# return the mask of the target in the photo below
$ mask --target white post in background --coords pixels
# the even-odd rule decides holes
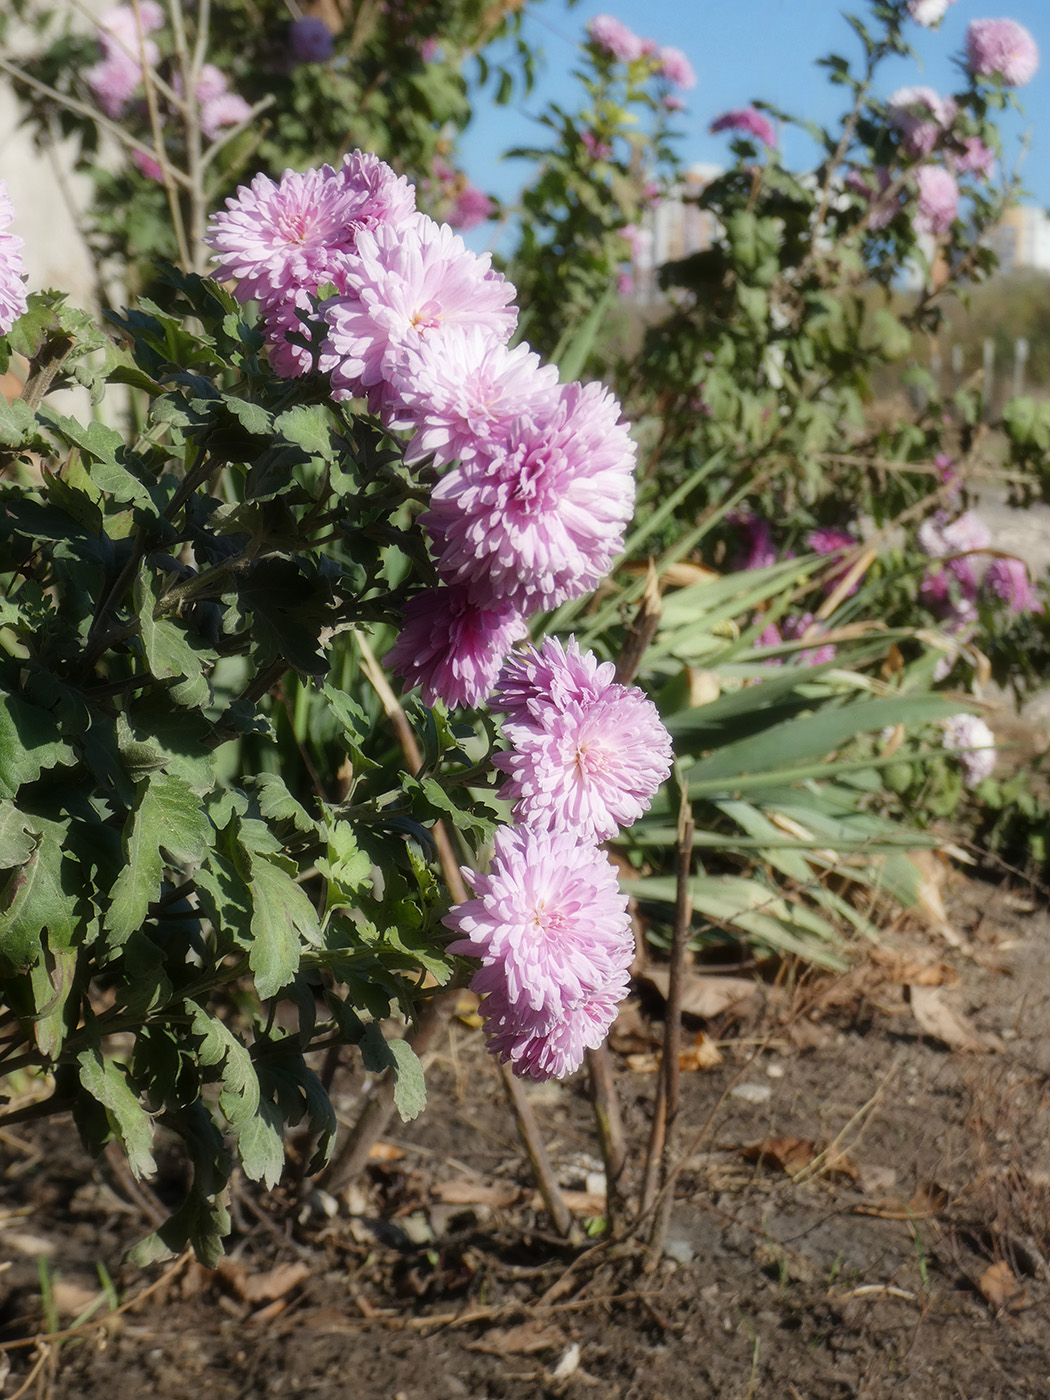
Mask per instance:
[[[1030,349],[1029,342],[1026,337],[1019,337],[1015,340],[1014,351],[1013,396],[1018,397],[1024,393],[1025,371]]]
[[[983,417],[987,420],[991,415],[992,401],[994,390],[994,377],[995,345],[993,339],[985,338],[983,345],[983,381],[982,385],[983,399]]]

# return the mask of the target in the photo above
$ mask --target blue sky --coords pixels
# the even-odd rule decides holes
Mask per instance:
[[[593,14],[612,13],[642,36],[684,49],[698,74],[698,86],[686,95],[688,107],[676,124],[683,135],[680,148],[684,163],[725,161],[728,141],[706,132],[711,119],[722,111],[760,99],[828,124],[844,110],[847,93],[831,86],[813,60],[834,51],[857,60],[860,44],[841,16],[844,9],[865,17],[869,10],[864,0],[841,5],[832,0],[615,0],[582,0],[570,9],[564,0],[541,0],[525,21],[525,36],[544,51],[539,79],[531,96],[502,109],[484,105],[482,118],[468,130],[463,147],[463,165],[477,184],[512,202],[528,167],[498,160],[502,151],[516,144],[542,143],[542,129],[529,119],[549,100],[573,102],[573,86],[569,75],[575,59],[575,46]],[[953,59],[962,52],[966,27],[971,19],[1008,15],[1026,25],[1039,43],[1043,65],[1032,82],[1018,91],[1026,115],[1004,114],[1003,127],[1007,157],[1016,157],[1025,131],[1032,140],[1021,174],[1031,200],[1050,209],[1050,0],[956,0],[938,31],[909,26],[917,59],[897,60],[885,67],[885,95],[904,84],[923,83],[950,93],[962,81]],[[787,163],[807,162],[812,149],[804,136],[788,131],[784,143]]]

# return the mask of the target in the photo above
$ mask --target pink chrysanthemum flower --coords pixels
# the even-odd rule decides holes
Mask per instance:
[[[943,722],[944,734],[944,747],[949,751],[958,754],[963,771],[964,784],[968,787],[975,787],[985,778],[991,776],[996,764],[995,735],[982,718],[964,712],[950,717]]]
[[[901,133],[906,152],[913,157],[918,158],[929,155],[955,119],[957,108],[953,99],[940,97],[933,89],[922,86],[900,88],[887,99],[887,114],[890,124]]]
[[[215,64],[204,64],[201,69],[196,88],[196,96],[199,103],[206,103],[227,93],[229,89],[228,78]],[[178,91],[182,85],[176,82],[175,86]]]
[[[773,149],[777,144],[777,134],[772,122],[753,105],[738,109],[731,109],[718,117],[710,124],[709,131],[713,134],[725,131],[733,131],[751,135]]]
[[[658,72],[675,86],[683,90],[693,89],[697,84],[696,74],[689,60],[682,50],[672,46],[664,46],[659,49],[657,56]]]
[[[558,1013],[546,1015],[520,1003],[511,1002],[504,993],[490,992],[482,1003],[488,1051],[498,1059],[511,1065],[517,1075],[539,1081],[564,1077],[581,1067],[586,1049],[597,1049],[604,1040],[629,989],[629,972],[626,966],[599,987],[565,1004]]]
[[[137,17],[134,7],[129,5],[116,7],[100,15],[98,19],[100,46],[108,53],[119,47],[137,52],[140,34],[145,35],[162,28],[166,22],[164,10],[157,0],[140,0]]]
[[[296,60],[301,63],[319,63],[326,62],[332,57],[334,50],[334,37],[332,32],[321,18],[314,16],[304,16],[292,21],[289,33],[292,52]]]
[[[918,208],[914,218],[915,228],[921,233],[939,235],[948,232],[958,212],[959,188],[953,176],[941,167],[926,165],[917,171],[918,195]]]
[[[991,534],[987,524],[971,509],[949,524],[943,525],[941,529],[941,537],[948,553],[958,553],[987,549],[991,542]]]
[[[99,106],[106,115],[114,119],[122,116],[129,102],[142,82],[142,68],[137,59],[117,51],[90,68],[84,74],[85,80]],[[159,59],[159,52],[151,41],[146,41],[146,61],[153,67]]]
[[[478,606],[471,600],[468,588],[452,586],[428,590],[416,596],[405,606],[402,631],[385,658],[388,665],[404,678],[407,687],[421,686],[424,702],[432,706],[439,697],[451,708],[463,705],[475,707],[483,703],[493,687],[506,654],[515,642],[523,639],[528,632],[522,617],[507,605]]]
[[[565,1009],[596,993],[621,974],[631,961],[634,945],[626,898],[620,889],[613,866],[601,849],[579,842],[571,831],[541,832],[502,826],[496,831],[493,858],[487,875],[465,869],[464,876],[476,896],[452,908],[442,922],[459,936],[447,949],[454,954],[480,958],[483,965],[470,984],[476,992],[494,995],[502,1012],[511,1006],[524,1021],[533,1013],[541,1030],[565,1014]]]
[[[502,729],[512,748],[494,757],[494,766],[508,775],[500,795],[515,803],[514,817],[530,828],[546,830],[573,829],[579,839],[600,841],[614,836],[620,827],[630,826],[641,816],[670,772],[673,758],[670,739],[653,704],[640,690],[614,684],[598,700],[550,707],[523,723],[506,723]]]
[[[480,453],[497,451],[507,424],[520,416],[549,413],[553,397],[557,397],[558,372],[555,366],[544,366],[524,342],[511,349],[478,327],[441,327],[431,335],[390,354],[386,370],[398,407],[391,426],[416,429],[405,455],[410,460],[433,454],[438,465],[472,460]]]
[[[206,137],[212,141],[216,140],[222,129],[238,125],[250,119],[252,110],[247,100],[238,94],[227,92],[218,95],[202,103],[200,114],[201,129]]]
[[[300,290],[314,291],[345,269],[355,251],[359,234],[387,225],[404,229],[415,219],[413,187],[372,154],[356,151],[346,156],[338,170],[325,166],[302,173],[286,171],[278,184],[261,174],[226,202],[226,210],[213,215],[206,240],[215,251],[216,279],[235,281],[238,300],[280,301]]]
[[[552,393],[544,413],[519,417],[508,424],[498,444],[447,474],[432,491],[430,510],[420,518],[431,534],[439,572],[448,581],[469,582],[485,597],[504,598],[526,613],[553,606],[594,589],[609,571],[623,544],[623,531],[633,512],[635,446],[620,416],[620,404],[601,384],[569,383]]]
[[[924,27],[936,27],[943,18],[948,8],[956,0],[908,0],[908,8],[911,18]]]
[[[600,662],[593,652],[581,652],[576,637],[570,637],[565,646],[555,637],[546,637],[539,648],[531,647],[513,653],[502,667],[490,708],[506,713],[508,724],[538,722],[544,713],[553,708],[564,710],[571,705],[588,705],[601,700],[616,687],[614,662]]]
[[[954,172],[961,175],[974,174],[985,180],[990,179],[994,172],[996,155],[978,136],[964,138],[962,154],[951,155],[950,159]]]
[[[969,25],[966,38],[967,65],[971,73],[980,77],[999,77],[1008,86],[1019,86],[1028,83],[1035,74],[1039,65],[1039,54],[1037,44],[1030,32],[1014,19],[975,19]]]
[[[416,345],[443,326],[477,327],[496,341],[506,342],[513,330],[518,313],[512,305],[515,287],[491,269],[490,256],[473,254],[450,228],[421,215],[411,228],[378,228],[358,236],[358,256],[348,276],[347,295],[333,300],[326,309],[329,332],[321,367],[331,372],[334,398],[347,397],[386,383],[404,349]]]
[[[1004,602],[1012,613],[1023,614],[1042,612],[1042,606],[1025,564],[1019,558],[996,558],[989,566],[984,576],[983,585],[992,594]]]
[[[455,197],[448,214],[448,222],[455,229],[470,230],[488,219],[494,211],[496,207],[492,199],[476,186],[469,184]]]
[[[588,23],[588,31],[592,44],[622,62],[632,62],[642,56],[643,48],[641,39],[619,20],[613,16],[606,14],[598,14]]]
[[[8,231],[10,225],[14,218],[14,210],[7,192],[6,182],[0,178],[0,335],[6,335],[15,323],[27,310],[27,299],[24,282],[25,270],[21,251],[24,245],[23,238]]]
[[[163,173],[162,168],[156,159],[144,151],[135,148],[131,153],[132,161],[144,177],[159,183],[163,182]]]
[[[817,554],[826,556],[846,551],[855,547],[858,542],[848,532],[828,527],[823,527],[810,532],[807,538],[807,545]]]
[[[889,225],[900,210],[900,194],[887,198],[882,198],[892,181],[888,168],[879,166],[868,174],[855,169],[846,176],[845,186],[869,203],[870,207],[867,217],[867,227],[873,231],[878,231]]]

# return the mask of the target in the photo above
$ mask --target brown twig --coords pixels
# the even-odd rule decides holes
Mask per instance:
[[[680,1074],[682,995],[689,930],[692,914],[690,880],[695,826],[688,798],[688,785],[682,785],[678,830],[676,907],[672,941],[660,1083],[649,1160],[646,1165],[646,1184],[655,1178],[656,1143],[658,1139],[662,1194],[654,1216],[649,1242],[647,1263],[651,1268],[660,1258],[667,1232],[673,1200],[673,1181],[676,1173],[677,1123],[680,1105]]]

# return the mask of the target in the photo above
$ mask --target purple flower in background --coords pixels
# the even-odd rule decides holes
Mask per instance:
[[[641,39],[619,20],[613,16],[606,14],[598,14],[588,23],[588,32],[592,43],[611,56],[623,62],[631,62],[642,56],[643,48]]]
[[[946,547],[945,553],[960,553],[985,549],[991,544],[991,534],[987,524],[971,509],[949,524],[944,525],[941,530],[941,537]]]
[[[456,197],[449,211],[448,221],[453,228],[469,230],[488,219],[495,210],[495,203],[481,190],[472,184],[467,184]]]
[[[901,132],[905,150],[913,157],[917,158],[929,155],[955,119],[957,108],[953,99],[940,97],[934,90],[923,86],[912,86],[897,90],[887,99],[887,115],[890,125]]]
[[[138,18],[132,6],[121,6],[103,13],[99,18],[98,42],[103,54],[103,60],[86,71],[85,79],[100,107],[111,118],[120,117],[142,81],[143,65],[153,69],[160,61],[160,52],[155,42],[144,36],[164,26],[165,18],[162,7],[153,0],[143,0],[138,9]]]
[[[611,145],[597,137],[596,133],[584,128],[580,133],[581,140],[591,158],[596,161],[608,159],[612,153]]]
[[[984,179],[990,179],[995,169],[996,153],[982,142],[978,136],[964,138],[962,154],[956,154],[949,157],[955,172],[962,175],[974,173]]]
[[[908,10],[911,18],[924,27],[934,27],[941,22],[949,6],[956,0],[908,0]]]
[[[1028,83],[1035,74],[1039,65],[1038,47],[1031,33],[1013,18],[973,20],[969,25],[966,37],[967,66],[973,75],[986,78],[999,77],[1007,86],[1019,86]]]
[[[662,105],[666,111],[681,111],[685,110],[687,104],[683,98],[677,94],[669,93],[662,98]]]
[[[570,1056],[552,1054],[546,1062],[539,1041],[554,1037],[558,1023],[568,1016],[601,1023],[606,1017],[599,1005],[618,995],[635,948],[626,898],[619,888],[614,869],[604,853],[592,845],[578,843],[572,832],[539,832],[502,826],[496,834],[489,873],[463,871],[476,897],[453,907],[442,922],[459,936],[447,949],[454,954],[481,958],[482,966],[470,984],[475,991],[493,998],[493,1051],[505,1059],[521,1059],[538,1069],[546,1063],[568,1072]]]
[[[14,210],[7,192],[6,182],[0,178],[0,334],[5,335],[10,331],[13,325],[27,310],[27,300],[24,282],[25,270],[21,251],[24,245],[24,239],[8,231],[14,217]]]
[[[296,60],[301,63],[324,63],[332,57],[334,50],[334,37],[332,32],[321,18],[316,16],[304,16],[292,21],[289,33],[292,51]]]
[[[492,689],[508,650],[528,633],[522,617],[510,606],[498,604],[479,606],[471,600],[467,587],[451,586],[428,590],[414,597],[405,607],[401,633],[384,658],[389,666],[404,678],[407,687],[421,686],[424,702],[431,706],[440,698],[451,708],[462,705],[475,707],[483,703]]]
[[[239,94],[226,92],[202,103],[200,115],[201,128],[205,136],[212,141],[216,140],[222,129],[238,125],[250,119],[252,112],[250,104]]]
[[[914,221],[916,229],[921,233],[940,235],[949,230],[957,214],[959,198],[959,189],[954,177],[946,170],[938,166],[925,165],[917,171],[918,193],[918,208]]]
[[[226,202],[226,209],[212,216],[206,239],[214,251],[216,280],[236,282],[234,293],[240,301],[280,301],[302,290],[313,291],[346,269],[360,232],[379,228],[385,222],[401,228],[416,219],[413,187],[375,156],[358,151],[346,156],[338,169],[324,166],[301,173],[286,170],[278,184],[261,173]]]
[[[811,532],[807,537],[807,544],[816,553],[823,556],[831,555],[853,549],[857,543],[853,536],[844,531],[828,527],[822,527]]]
[[[499,441],[442,478],[432,492],[430,510],[420,518],[431,534],[439,574],[449,582],[469,582],[483,598],[504,598],[527,614],[590,591],[605,577],[623,543],[623,531],[633,512],[635,446],[620,416],[620,404],[600,383],[560,385],[544,412],[521,416],[508,425]]]
[[[772,148],[777,146],[777,135],[772,122],[753,105],[738,109],[732,109],[719,116],[711,124],[709,130],[713,135],[723,131],[734,131],[751,135]]]
[[[504,723],[503,730],[512,748],[494,757],[494,766],[509,775],[500,795],[515,802],[514,816],[527,827],[545,830],[572,829],[581,840],[604,840],[639,819],[670,772],[672,761],[671,741],[652,702],[639,689],[612,684],[597,698],[542,706],[534,700],[527,719]]]
[[[392,405],[390,386],[404,349],[416,346],[442,327],[479,328],[493,341],[506,342],[514,329],[518,311],[512,305],[515,289],[501,274],[492,271],[490,255],[475,255],[449,227],[420,215],[413,223],[359,231],[356,256],[348,272],[347,295],[332,300],[325,308],[329,329],[320,368],[332,373],[333,397],[344,398],[372,389],[373,412]]]
[[[900,210],[900,194],[887,198],[881,198],[892,182],[889,171],[881,166],[868,173],[852,169],[845,178],[845,186],[871,205],[867,217],[868,228],[875,232],[887,226]]]
[[[203,104],[225,95],[228,91],[228,81],[225,74],[214,64],[206,64],[202,66],[196,88],[196,96],[198,101]],[[180,89],[181,85],[176,83],[176,90]]]
[[[778,554],[773,544],[770,523],[758,517],[734,513],[727,517],[727,523],[738,528],[741,535],[740,543],[741,547],[731,559],[732,570],[746,570],[767,567],[777,562]]]
[[[963,771],[964,784],[972,789],[993,772],[996,762],[995,737],[987,723],[981,717],[965,713],[950,716],[943,722],[945,750],[958,754]]]
[[[697,86],[697,78],[694,69],[684,52],[674,46],[664,46],[659,49],[657,56],[658,72],[676,87],[686,91]]]
[[[84,74],[86,82],[99,106],[106,115],[113,119],[119,118],[124,113],[130,100],[142,82],[142,69],[138,60],[123,54],[116,54],[89,68]],[[153,67],[159,59],[159,52],[151,41],[147,41],[147,60]]]
[[[935,456],[934,462],[943,485],[953,484],[952,497],[958,493],[959,485],[959,474],[952,457],[944,452]]]
[[[783,641],[801,640],[812,626],[817,637],[827,630],[822,623],[816,623],[812,613],[807,612],[792,618],[785,619],[782,624]],[[798,659],[801,664],[813,666],[829,662],[835,658],[836,650],[834,646],[825,644],[798,653]]]
[[[1006,603],[1011,612],[1019,614],[1042,612],[1042,606],[1025,564],[1020,559],[1009,557],[993,559],[984,576],[983,585],[993,595]]]
[[[539,648],[531,647],[511,654],[501,671],[490,707],[506,713],[509,723],[517,724],[534,722],[551,708],[564,709],[573,704],[582,705],[591,704],[605,697],[615,686],[615,663],[598,661],[593,652],[581,652],[576,637],[570,637],[566,646],[555,637],[546,637]]]
[[[131,153],[132,160],[142,175],[146,178],[159,183],[163,182],[163,169],[154,157],[139,149],[134,149]]]

